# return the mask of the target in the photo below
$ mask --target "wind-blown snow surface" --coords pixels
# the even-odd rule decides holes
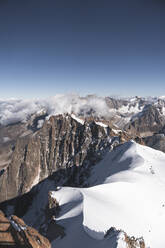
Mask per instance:
[[[131,141],[116,148],[113,152],[108,152],[104,159],[93,168],[92,175],[88,182],[93,187],[85,188],[75,188],[63,187],[59,190],[51,193],[58,200],[61,207],[60,215],[57,220],[57,223],[63,225],[66,229],[66,236],[60,240],[58,239],[53,242],[53,247],[59,248],[66,247],[70,247],[74,248],[81,247],[101,247],[106,248],[125,247],[122,240],[115,241],[112,237],[104,238],[106,231],[111,227],[124,230],[129,236],[143,237],[147,246],[153,248],[161,248],[165,247],[165,237],[164,233],[165,225],[165,154],[161,152],[135,143]]]

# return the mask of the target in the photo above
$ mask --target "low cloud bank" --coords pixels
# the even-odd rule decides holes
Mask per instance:
[[[109,115],[109,110],[104,97],[93,96],[81,97],[79,95],[71,94],[68,95],[57,95],[48,99],[40,100],[22,100],[18,99],[10,100],[0,100],[0,124],[5,125],[12,124],[18,122],[23,122],[27,120],[29,116],[33,114],[44,110],[48,115],[54,115],[67,113],[71,114],[73,112],[78,115],[80,114],[85,116],[92,111],[94,115],[99,116],[105,116]]]

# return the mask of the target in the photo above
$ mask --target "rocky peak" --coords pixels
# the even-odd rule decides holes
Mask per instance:
[[[89,165],[93,165],[101,159],[106,149],[110,149],[111,145],[114,141],[116,135],[109,126],[103,123],[92,120],[85,121],[84,123],[74,118],[70,115],[60,115],[56,116],[52,116],[44,122],[42,127],[40,129],[25,136],[18,137],[12,146],[9,142],[4,151],[10,150],[10,159],[6,158],[5,165],[0,168],[4,172],[0,174],[0,200],[1,202],[23,194],[29,191],[35,185],[55,172],[71,168],[84,168]],[[75,184],[78,179],[77,185],[81,184],[79,174],[76,180],[72,176],[70,183]]]
[[[151,135],[156,132],[159,132],[165,124],[165,116],[162,116],[160,112],[155,106],[150,104],[151,105],[145,106],[144,110],[133,117],[130,122],[126,125],[124,129],[131,135],[134,136],[136,135],[141,136],[146,136]]]
[[[127,233],[122,230],[118,230],[114,227],[111,227],[106,233],[104,237],[104,238],[108,239],[114,237],[116,238],[116,248],[124,247],[127,248],[146,248],[144,240],[142,237],[138,238],[136,238],[133,236],[130,237]]]
[[[19,218],[16,216],[11,216],[10,218],[6,218],[2,211],[0,211],[0,247],[7,248],[7,247],[16,248],[20,247],[35,248],[50,248],[51,246],[49,242],[46,238],[41,235],[33,228],[26,225],[23,220]]]

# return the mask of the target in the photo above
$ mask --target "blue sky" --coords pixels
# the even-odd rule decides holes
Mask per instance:
[[[75,92],[82,95],[94,93],[101,95],[165,95],[165,3],[161,0],[89,0],[30,0],[26,1],[18,0],[0,0],[0,98],[19,97],[23,98],[46,97],[61,93]]]

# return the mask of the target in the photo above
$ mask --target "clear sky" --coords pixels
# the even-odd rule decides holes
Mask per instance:
[[[101,95],[165,95],[165,0],[0,0],[0,98],[15,97],[27,98],[42,97],[46,97],[61,93],[77,92],[82,95],[94,93]]]

